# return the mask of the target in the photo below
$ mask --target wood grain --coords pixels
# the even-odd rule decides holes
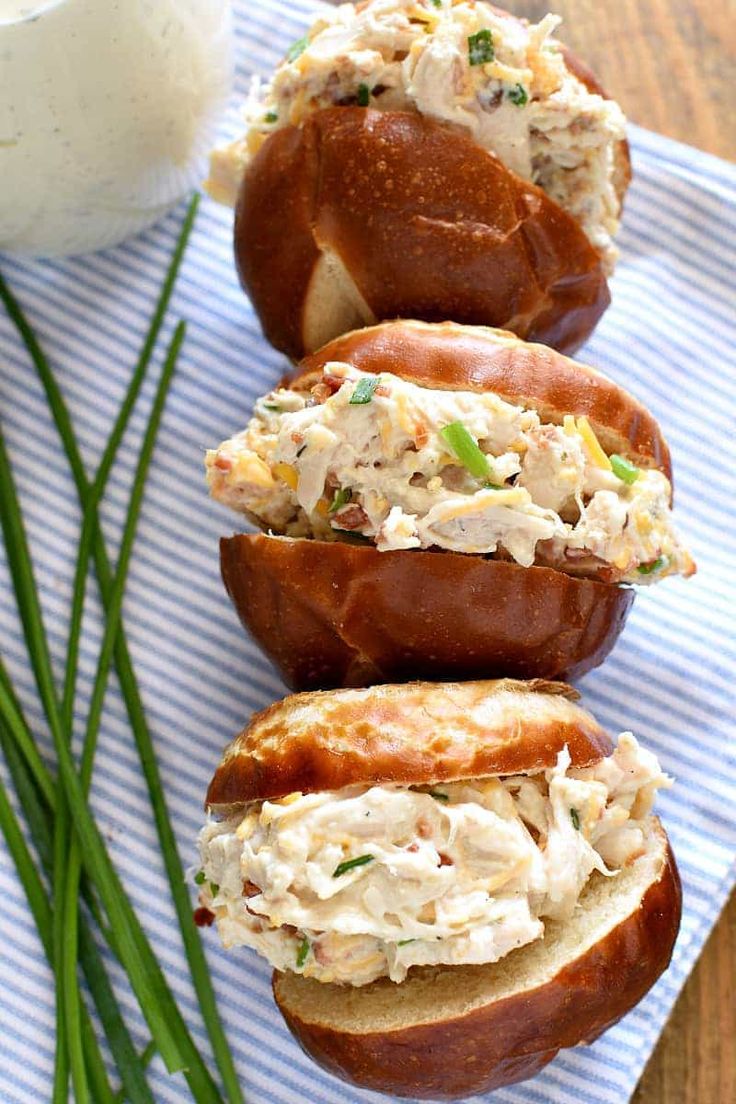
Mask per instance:
[[[559,0],[549,3],[545,0],[501,0],[500,6],[537,20],[551,10],[564,18],[558,35],[590,66],[613,97],[617,99],[632,121],[726,158],[736,160],[736,0]]]
[[[499,6],[536,20],[552,10],[564,19],[559,35],[593,70],[632,121],[725,158],[736,161],[736,0],[496,0]],[[638,1086],[632,1104],[736,1104],[736,893],[731,899],[683,991],[656,1050]]]

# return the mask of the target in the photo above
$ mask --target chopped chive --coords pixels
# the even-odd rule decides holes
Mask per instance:
[[[219,893],[221,887],[216,883],[210,881],[209,887],[212,897],[216,897]]]
[[[416,938],[410,938],[401,940],[396,943],[397,947],[401,947],[412,943],[416,941]]]
[[[442,8],[443,4],[443,0],[431,0],[432,3],[435,8],[440,9]]]
[[[357,92],[357,98],[358,106],[365,107],[369,106],[371,93],[368,85],[364,83],[360,83]]]
[[[374,855],[366,854],[352,859],[343,861],[334,870],[332,877],[336,878],[346,873],[352,869],[361,866],[373,861]]]
[[[614,475],[626,484],[631,486],[639,477],[640,473],[640,469],[618,454],[613,454],[609,458]]]
[[[302,54],[309,44],[309,39],[308,35],[305,35],[290,46],[286,54],[286,57],[289,62],[293,62]]]
[[[352,497],[352,492],[351,488],[340,488],[334,492],[333,500],[329,507],[328,512],[331,515],[337,512],[340,508],[348,503]]]
[[[648,575],[661,569],[667,562],[667,557],[661,556],[652,562],[639,565],[637,569],[638,573],[644,575]]]
[[[300,970],[304,965],[308,956],[310,948],[310,944],[308,939],[306,936],[299,945],[296,957],[296,965]]]
[[[439,791],[429,791],[429,796],[433,797],[434,799],[444,803],[449,803],[449,795],[446,794]]]
[[[194,879],[195,884],[199,885],[199,886],[203,885],[206,880],[206,876],[204,870],[199,870]]]
[[[269,111],[264,117],[264,121],[267,123],[274,123],[278,121],[278,113],[273,111]]]
[[[349,400],[349,405],[364,405],[370,403],[372,399],[379,382],[379,376],[363,376],[357,383]]]
[[[468,41],[469,63],[473,66],[490,62],[494,59],[495,53],[492,34],[489,29],[483,29],[472,35],[468,36]]]
[[[270,411],[281,412],[282,409],[280,405],[274,404],[264,403],[264,408]]]
[[[573,826],[579,832],[581,827],[579,815],[577,809],[571,807],[570,812],[570,816]]]
[[[529,99],[527,91],[522,84],[518,83],[508,93],[508,99],[517,106],[522,107],[526,105]]]
[[[440,430],[440,435],[455,456],[475,478],[491,486],[495,486],[493,482],[493,472],[487,456],[483,453],[475,439],[462,422],[454,422]]]

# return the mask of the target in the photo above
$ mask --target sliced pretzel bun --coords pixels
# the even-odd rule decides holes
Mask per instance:
[[[388,318],[409,317],[493,325],[571,353],[585,341],[609,304],[610,296],[600,255],[575,219],[539,188],[518,176],[460,129],[414,113],[341,107],[315,111],[302,126],[281,127],[264,143],[245,174],[236,213],[234,239],[236,266],[270,342],[295,360],[353,327]],[[631,178],[629,146],[624,139],[615,146],[613,183],[621,204]],[[567,47],[562,50],[567,69],[591,92],[608,98],[595,76]]]
[[[634,600],[634,590],[576,577],[545,567],[529,567],[446,551],[378,551],[375,547],[243,533],[219,541],[223,582],[245,628],[268,655],[289,687],[296,690],[365,685],[418,678],[435,679],[507,676],[522,678],[573,679],[603,662],[619,637]]]
[[[285,383],[296,390],[307,390],[315,384],[329,361],[344,361],[367,373],[389,372],[413,383],[432,389],[495,393],[508,402],[538,411],[542,421],[561,425],[565,414],[586,415],[606,453],[619,453],[643,468],[658,468],[672,481],[670,451],[655,418],[633,395],[604,374],[541,344],[525,341],[509,332],[489,327],[458,324],[455,320],[432,324],[413,320],[397,320],[352,331],[337,338],[303,359]]]
[[[216,811],[253,801],[279,798],[291,792],[318,792],[363,783],[398,783],[414,785],[537,771],[554,766],[558,752],[567,745],[573,766],[588,766],[613,752],[609,736],[589,713],[576,704],[578,692],[562,683],[504,679],[448,683],[420,683],[294,694],[256,714],[225,751],[207,793],[206,806]]]
[[[574,679],[602,662],[616,643],[634,599],[634,590],[564,574],[559,571],[444,551],[379,552],[375,547],[290,539],[263,535],[239,535],[220,541],[222,579],[242,621],[293,689],[344,686],[418,678],[536,677]],[[368,373],[390,372],[424,387],[495,392],[507,401],[537,410],[544,422],[561,423],[565,414],[586,415],[606,452],[621,454],[642,468],[657,468],[672,479],[669,449],[653,416],[628,392],[601,373],[544,346],[528,343],[504,331],[447,323],[396,321],[348,333],[303,360],[287,385],[309,390],[329,361],[345,361]]]
[[[357,1085],[401,1097],[446,1100],[484,1093],[535,1075],[562,1048],[590,1042],[619,1019],[641,999],[669,963],[681,916],[681,889],[676,865],[665,832],[652,816],[644,853],[612,878],[593,874],[572,917],[564,922],[546,922],[544,939],[514,951],[494,965],[414,968],[400,985],[384,979],[359,988],[320,983],[292,973],[273,973],[274,997],[289,1027],[305,1051],[328,1071]]]

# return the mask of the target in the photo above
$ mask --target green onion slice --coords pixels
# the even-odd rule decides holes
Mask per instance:
[[[269,111],[264,118],[265,123],[274,123],[278,121],[278,113],[274,111]]]
[[[494,59],[495,53],[492,34],[489,29],[483,29],[472,35],[468,36],[468,41],[469,63],[473,66],[490,62]]]
[[[487,456],[480,449],[477,442],[462,422],[455,422],[443,428],[439,433],[452,452],[463,465],[476,479],[489,484],[493,483],[493,472]]]
[[[640,469],[618,454],[614,454],[609,457],[614,475],[626,484],[631,486],[639,477],[640,473]]]
[[[331,877],[336,878],[346,873],[352,869],[366,864],[374,860],[374,856],[370,854],[365,854],[352,859],[346,860],[337,865]]]
[[[329,507],[328,512],[331,515],[335,513],[352,499],[352,492],[351,488],[340,488],[334,492],[333,500]]]
[[[195,875],[194,880],[195,884],[199,885],[203,885],[206,879],[206,874],[205,876],[204,870],[199,870],[197,874]]]
[[[293,62],[295,60],[302,54],[309,44],[308,34],[304,36],[292,44],[286,53],[286,57],[289,62]]]
[[[296,965],[300,970],[304,965],[309,953],[310,945],[308,938],[305,937],[299,945],[296,957]]]
[[[639,574],[646,575],[656,572],[666,565],[667,561],[667,557],[661,556],[652,562],[639,565],[637,569]]]
[[[581,827],[579,814],[576,808],[570,808],[570,816],[573,826],[579,832]]]
[[[365,107],[369,106],[370,98],[370,90],[367,84],[362,83],[358,85],[357,96],[358,106]]]
[[[527,91],[522,84],[518,83],[508,93],[508,99],[517,106],[522,107],[526,105],[529,99]]]
[[[375,391],[379,382],[379,376],[363,376],[357,383],[349,400],[349,405],[364,405],[371,402]]]
[[[220,889],[219,885],[213,882],[209,882],[209,886],[212,897],[216,897],[219,893]]]

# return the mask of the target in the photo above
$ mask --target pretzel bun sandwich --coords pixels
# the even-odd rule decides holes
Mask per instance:
[[[654,419],[630,394],[598,372],[545,347],[524,342],[508,333],[479,327],[399,321],[345,334],[302,362],[292,379],[259,400],[246,430],[207,453],[206,466],[211,495],[259,524],[262,535],[236,535],[220,543],[224,583],[246,627],[276,663],[290,687],[301,689],[425,678],[516,677],[573,677],[603,661],[615,642],[634,597],[630,584],[649,585],[671,574],[691,575],[695,566],[672,529],[670,452]]]
[[[635,1005],[668,965],[679,924],[681,904],[678,873],[665,833],[650,811],[656,790],[669,783],[654,757],[625,732],[615,746],[593,717],[575,703],[576,692],[561,684],[504,680],[445,684],[420,683],[294,695],[258,714],[226,751],[207,792],[209,819],[200,836],[200,923],[216,923],[225,948],[254,948],[274,966],[274,994],[280,1010],[302,1047],[328,1070],[360,1086],[399,1096],[448,1100],[486,1091],[533,1075],[562,1048],[591,1041]]]
[[[494,325],[571,353],[586,339],[610,301],[606,281],[616,258],[614,239],[630,174],[623,113],[604,93],[590,72],[551,36],[560,19],[550,14],[534,25],[478,0],[372,0],[321,14],[304,37],[292,47],[267,86],[255,89],[246,110],[247,130],[243,138],[214,154],[208,188],[214,197],[236,205],[235,252],[239,274],[272,344],[296,359],[343,332],[387,318],[406,317]]]

